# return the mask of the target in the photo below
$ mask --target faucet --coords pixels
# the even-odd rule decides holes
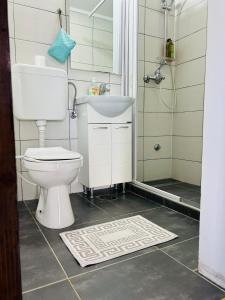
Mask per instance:
[[[107,92],[110,92],[110,85],[106,83],[101,83],[99,87],[99,95],[103,95]]]
[[[165,80],[165,76],[161,74],[161,69],[163,65],[166,65],[166,63],[164,59],[163,58],[160,62],[160,66],[155,70],[157,71],[155,71],[153,76],[147,75],[145,75],[143,79],[145,83],[149,83],[151,79],[152,80],[157,84],[160,84],[162,80]]]

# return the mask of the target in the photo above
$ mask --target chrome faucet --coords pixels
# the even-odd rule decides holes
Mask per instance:
[[[103,95],[107,92],[110,92],[110,84],[105,83],[101,83],[99,87],[99,95]]]
[[[145,75],[143,79],[145,83],[149,83],[151,80],[155,82],[156,84],[160,84],[162,80],[165,80],[165,76],[161,73],[161,69],[165,64],[166,66],[166,63],[164,59],[163,58],[160,62],[160,66],[155,70],[157,71],[155,71],[153,76],[147,75]]]

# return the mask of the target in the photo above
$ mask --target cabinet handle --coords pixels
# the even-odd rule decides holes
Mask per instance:
[[[115,129],[128,129],[130,127],[128,126],[118,126],[120,127],[115,127]]]
[[[92,128],[94,129],[108,129],[110,127],[104,126],[101,126],[97,127]]]

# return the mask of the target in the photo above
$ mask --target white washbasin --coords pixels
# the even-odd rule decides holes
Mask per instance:
[[[103,95],[101,96],[86,96],[78,99],[77,102],[78,105],[87,103],[90,105],[100,114],[107,117],[115,117],[121,115],[129,107],[134,103],[134,99],[130,97],[126,96],[107,96]]]

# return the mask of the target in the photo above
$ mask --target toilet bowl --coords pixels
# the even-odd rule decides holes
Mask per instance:
[[[69,185],[75,180],[78,175],[79,171],[83,164],[83,158],[81,154],[64,149],[61,147],[52,147],[50,148],[30,148],[26,150],[23,160],[24,167],[26,168],[33,182],[37,184],[40,188],[40,195],[36,213],[36,218],[43,226],[54,229],[59,229],[67,227],[73,224],[75,220],[72,209],[69,196]]]

